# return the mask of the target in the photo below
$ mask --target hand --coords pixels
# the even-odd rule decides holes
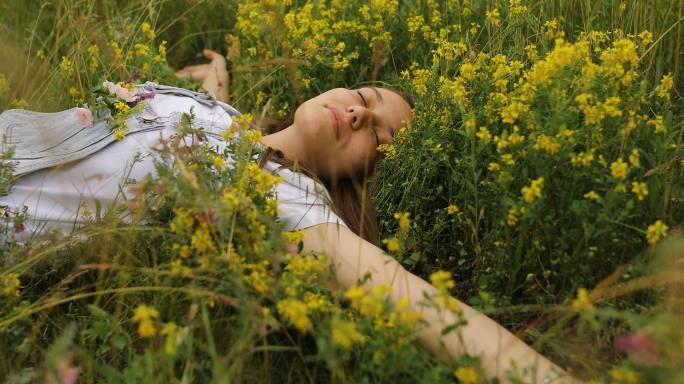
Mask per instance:
[[[201,84],[201,88],[215,95],[218,100],[227,102],[229,93],[229,79],[225,57],[219,53],[208,49],[203,49],[203,55],[211,62],[207,64],[202,64],[184,67],[176,72],[176,76]]]

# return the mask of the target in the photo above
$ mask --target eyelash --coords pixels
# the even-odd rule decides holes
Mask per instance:
[[[365,107],[368,108],[368,104],[365,98],[359,90],[357,90],[357,92],[362,100],[362,103],[363,101]],[[379,136],[378,135],[377,131],[374,126],[373,129],[373,131],[376,139],[376,143],[378,147],[380,144]]]

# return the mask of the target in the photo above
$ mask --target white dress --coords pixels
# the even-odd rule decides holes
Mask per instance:
[[[99,201],[101,207],[105,208],[117,199],[129,198],[131,194],[123,185],[125,181],[139,180],[149,174],[155,175],[155,169],[150,149],[158,145],[163,138],[167,139],[176,131],[172,123],[161,130],[130,133],[124,140],[113,143],[86,158],[56,167],[39,170],[18,179],[9,195],[0,197],[0,205],[16,211],[23,206],[28,206],[26,230],[22,237],[39,232],[46,227],[57,225],[68,231],[84,222],[81,213],[85,205],[95,212],[95,200]],[[279,202],[278,219],[284,221],[288,230],[296,230],[323,223],[337,223],[346,226],[340,218],[334,214],[327,203],[330,199],[324,187],[306,175],[284,169],[277,172],[285,179],[275,187],[276,198]],[[192,108],[197,119],[221,129],[229,127],[232,121],[230,115],[219,106],[210,107],[187,97],[163,94],[158,94],[147,102],[158,116],[169,116],[173,113],[186,113]],[[209,144],[221,152],[227,143],[208,135]],[[265,171],[274,172],[280,165],[270,161],[264,167]],[[137,154],[141,159],[134,161]]]

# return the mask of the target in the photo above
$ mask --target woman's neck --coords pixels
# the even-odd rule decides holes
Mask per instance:
[[[284,158],[293,162],[297,162],[306,167],[309,163],[306,155],[308,155],[303,142],[301,139],[301,133],[298,133],[293,125],[292,125],[278,132],[268,135],[262,137],[261,143],[268,147],[281,151],[284,156]]]

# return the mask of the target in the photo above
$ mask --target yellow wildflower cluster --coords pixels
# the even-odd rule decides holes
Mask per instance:
[[[669,95],[671,90],[673,86],[673,78],[671,74],[668,74],[663,76],[657,90],[658,96],[662,98],[669,98]]]
[[[536,199],[541,198],[541,194],[544,182],[544,177],[540,177],[534,180],[533,180],[530,186],[526,186],[522,188],[522,192],[525,202],[530,203],[534,202]]]
[[[590,166],[594,159],[595,150],[593,149],[584,152],[574,153],[571,156],[571,164],[577,167],[579,166],[586,167]]]
[[[629,170],[629,165],[620,158],[610,164],[610,168],[611,174],[615,179],[621,180],[626,178]]]
[[[508,210],[507,215],[506,224],[511,227],[515,227],[517,225],[520,216],[527,212],[527,208],[525,207],[513,207]]]
[[[175,322],[169,322],[164,325],[160,331],[160,334],[165,337],[164,350],[166,354],[172,356],[176,354],[177,348],[178,343],[180,342],[181,330]]]
[[[277,311],[282,316],[298,330],[303,333],[309,332],[314,327],[308,315],[308,309],[306,304],[298,299],[288,298],[277,303]]]
[[[332,322],[331,327],[332,325],[331,339],[333,343],[344,349],[350,349],[353,344],[364,344],[366,341],[366,337],[356,329],[354,322],[335,318]]]
[[[59,66],[60,70],[67,76],[71,76],[73,74],[74,70],[73,64],[72,61],[65,56],[62,56],[62,59]]]
[[[265,197],[268,192],[279,183],[282,182],[283,178],[280,174],[276,176],[263,170],[256,163],[251,163],[247,165],[247,174],[249,177],[254,192],[261,197]]]
[[[508,3],[509,10],[512,15],[517,16],[525,14],[529,11],[527,6],[522,4],[522,0],[509,0],[509,5]]]
[[[488,10],[486,12],[486,20],[488,24],[489,25],[493,28],[499,28],[501,25],[501,20],[499,11],[495,8],[496,9]]]
[[[138,333],[140,337],[147,338],[155,335],[157,330],[153,320],[159,316],[158,312],[155,308],[142,304],[137,306],[132,317],[132,321],[138,323]]]
[[[381,144],[377,147],[377,151],[381,153],[384,158],[388,159],[392,159],[396,158],[396,148],[394,145],[386,144]]]
[[[451,273],[444,271],[436,271],[430,275],[430,281],[437,290],[437,295],[435,298],[437,304],[441,308],[454,312],[459,309],[459,302],[451,296],[450,291],[455,287],[455,283],[451,276]]]
[[[480,380],[476,370],[471,367],[459,367],[454,371],[454,375],[461,384],[475,384],[480,383]]]
[[[644,182],[638,182],[634,181],[633,183],[632,181],[632,188],[631,190],[636,196],[639,201],[643,201],[646,196],[648,196],[649,193],[647,184]]]
[[[609,375],[611,379],[611,384],[637,384],[640,382],[638,374],[629,368],[627,367],[616,367],[609,370]]]
[[[408,212],[395,212],[393,216],[398,222],[400,230],[404,232],[408,230],[410,223],[410,218],[409,220],[410,213]]]
[[[216,248],[210,232],[208,224],[205,222],[201,222],[199,226],[195,230],[191,238],[191,247],[199,253],[204,254],[214,252]]]
[[[392,288],[388,285],[381,285],[374,287],[368,294],[362,285],[358,285],[348,289],[345,293],[345,298],[350,301],[351,307],[357,310],[363,316],[374,319],[374,325],[376,329],[389,328],[393,328],[398,325],[412,329],[422,317],[420,311],[411,309],[408,297],[402,297],[392,311],[387,311],[390,307],[389,298],[392,293]]]
[[[154,30],[151,25],[148,22],[144,22],[142,25],[141,30],[146,36],[148,40],[154,40],[156,36],[156,34]]]
[[[666,236],[668,231],[669,227],[660,220],[656,220],[656,222],[648,226],[646,235],[648,244],[654,244],[658,242],[662,238]]]
[[[89,68],[93,71],[96,71],[99,67],[100,66],[99,59],[100,50],[98,46],[96,45],[90,45],[87,50],[90,56]]]
[[[383,238],[382,243],[386,245],[389,252],[397,252],[401,247],[401,242],[398,238],[394,237],[390,237],[385,239],[384,240]]]
[[[577,298],[573,300],[571,304],[573,308],[579,311],[593,309],[594,307],[593,303],[589,298],[589,292],[584,288],[579,288],[577,292]]]
[[[553,155],[557,153],[561,148],[561,144],[555,141],[555,139],[544,134],[540,134],[535,138],[535,142],[533,146],[534,150],[545,151],[548,155]]]
[[[596,201],[599,197],[599,196],[595,191],[591,190],[583,195],[583,197],[587,199],[592,201]]]
[[[2,294],[6,296],[13,297],[19,297],[19,288],[21,284],[18,273],[11,272],[6,274],[2,278]]]

